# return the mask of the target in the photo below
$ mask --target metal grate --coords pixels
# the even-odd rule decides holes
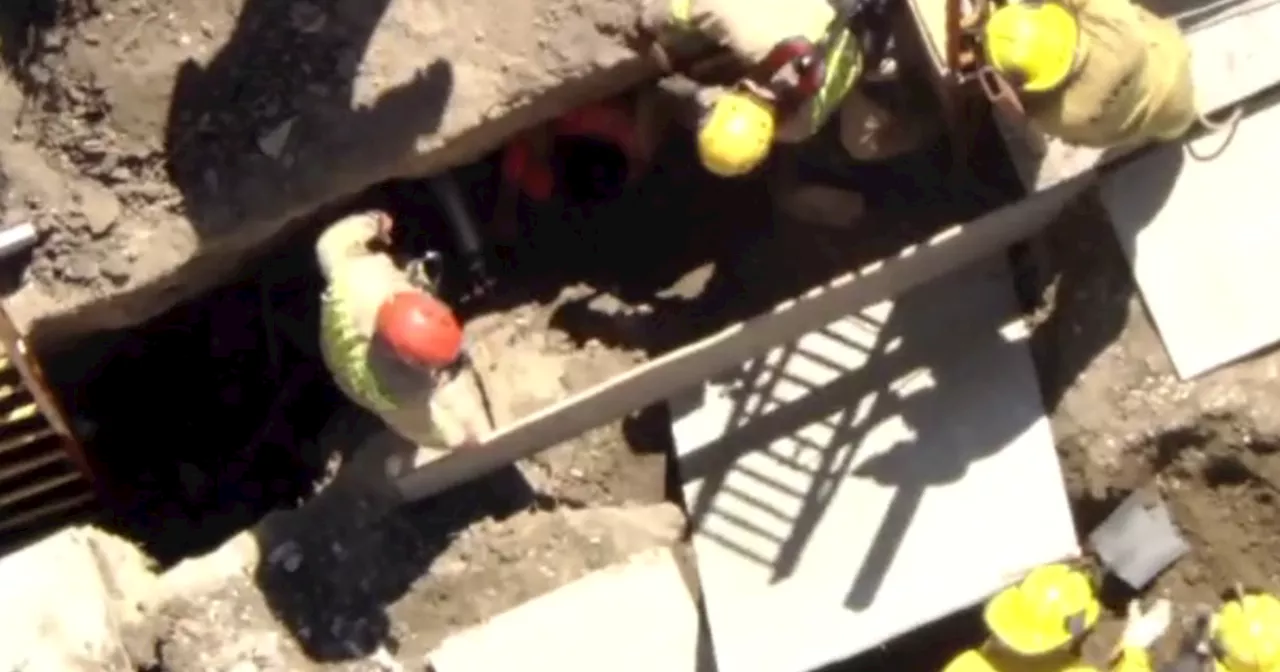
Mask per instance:
[[[70,521],[92,512],[97,499],[90,465],[60,406],[46,385],[41,369],[7,315],[0,308],[0,546],[6,547],[55,530]]]

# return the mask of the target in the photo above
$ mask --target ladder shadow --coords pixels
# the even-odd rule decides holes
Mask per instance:
[[[856,572],[844,606],[859,612],[871,604],[928,489],[960,480],[971,463],[984,459],[1015,439],[1042,416],[1038,404],[1018,405],[1006,414],[984,414],[979,426],[946,426],[957,397],[982,397],[971,389],[991,362],[1007,361],[1009,347],[1029,358],[1025,344],[1000,334],[1008,315],[1000,311],[966,313],[965,301],[942,307],[920,299],[928,290],[905,295],[891,307],[884,303],[842,320],[747,364],[712,383],[710,388],[724,390],[720,403],[730,406],[722,426],[709,441],[681,455],[680,472],[684,484],[698,484],[688,503],[691,530],[770,572],[771,584],[793,577],[822,520],[848,480],[865,478],[894,492],[862,561],[851,559]],[[960,344],[977,339],[996,339],[978,348],[985,354],[970,358],[938,344],[950,341]]]

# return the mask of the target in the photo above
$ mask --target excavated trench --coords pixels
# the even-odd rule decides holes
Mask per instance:
[[[135,540],[163,565],[209,550],[271,510],[304,502],[327,475],[331,458],[320,446],[319,433],[344,402],[323,371],[316,344],[319,281],[310,250],[317,226],[344,209],[384,207],[398,220],[402,243],[412,250],[441,249],[449,260],[457,253],[438,204],[423,183],[382,184],[332,212],[316,213],[315,222],[235,281],[131,331],[93,336],[60,353],[43,353],[49,378],[80,428],[106,487],[104,525]],[[669,141],[652,173],[624,190],[625,159],[611,147],[587,140],[568,144],[556,168],[568,198],[548,205],[523,207],[516,231],[491,231],[490,266],[498,282],[491,293],[458,306],[465,319],[533,306],[572,344],[655,354],[685,343],[735,320],[754,314],[853,265],[897,249],[907,240],[994,205],[940,175],[936,167],[947,164],[946,149],[940,146],[884,166],[851,166],[831,159],[832,138],[825,137],[806,153],[805,170],[823,180],[858,183],[875,213],[848,232],[778,224],[771,213],[766,184],[758,180],[716,181],[699,170],[687,140]],[[666,410],[650,409],[623,424],[623,431],[632,452],[670,452]],[[456,172],[481,222],[489,220],[498,185],[498,159],[493,158]],[[584,288],[588,296],[610,295],[624,307],[609,314],[562,300],[568,288]],[[446,292],[467,285],[463,263],[446,265]],[[969,619],[941,627],[942,637],[967,642]],[[687,292],[685,279],[708,271],[712,279]],[[782,269],[763,261],[789,256],[806,260]],[[666,496],[678,498],[670,465]]]

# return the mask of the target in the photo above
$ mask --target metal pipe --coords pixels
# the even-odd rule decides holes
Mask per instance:
[[[0,259],[8,258],[33,248],[38,241],[38,232],[33,222],[28,221],[0,229]]]
[[[428,179],[428,183],[444,209],[446,218],[456,238],[460,250],[467,261],[469,270],[481,279],[486,279],[488,275],[484,257],[484,247],[477,224],[463,196],[455,178],[448,172]]]

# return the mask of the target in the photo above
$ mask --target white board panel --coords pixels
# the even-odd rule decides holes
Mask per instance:
[[[429,656],[432,672],[494,672],[502,670],[553,670],[557,672],[697,672],[699,615],[670,548],[640,552],[626,562],[600,570],[548,594],[538,597],[481,625],[448,638]]]
[[[1272,105],[1244,119],[1226,150],[1212,161],[1199,161],[1177,146],[1159,148],[1105,176],[1101,193],[1120,244],[1130,261],[1134,277],[1179,375],[1185,380],[1280,341],[1280,311],[1275,310],[1275,289],[1280,286],[1280,265],[1275,262],[1280,246],[1280,227],[1276,227],[1274,154],[1280,143],[1280,106]],[[1191,144],[1204,154],[1218,148],[1222,139],[1209,137]]]
[[[1000,262],[963,271],[829,325],[744,366],[740,373],[704,387],[693,405],[673,399],[673,426],[710,632],[720,672],[801,672],[871,649],[896,636],[978,602],[1036,565],[1078,554],[1067,497],[1021,324],[1017,322],[1007,268]]]

